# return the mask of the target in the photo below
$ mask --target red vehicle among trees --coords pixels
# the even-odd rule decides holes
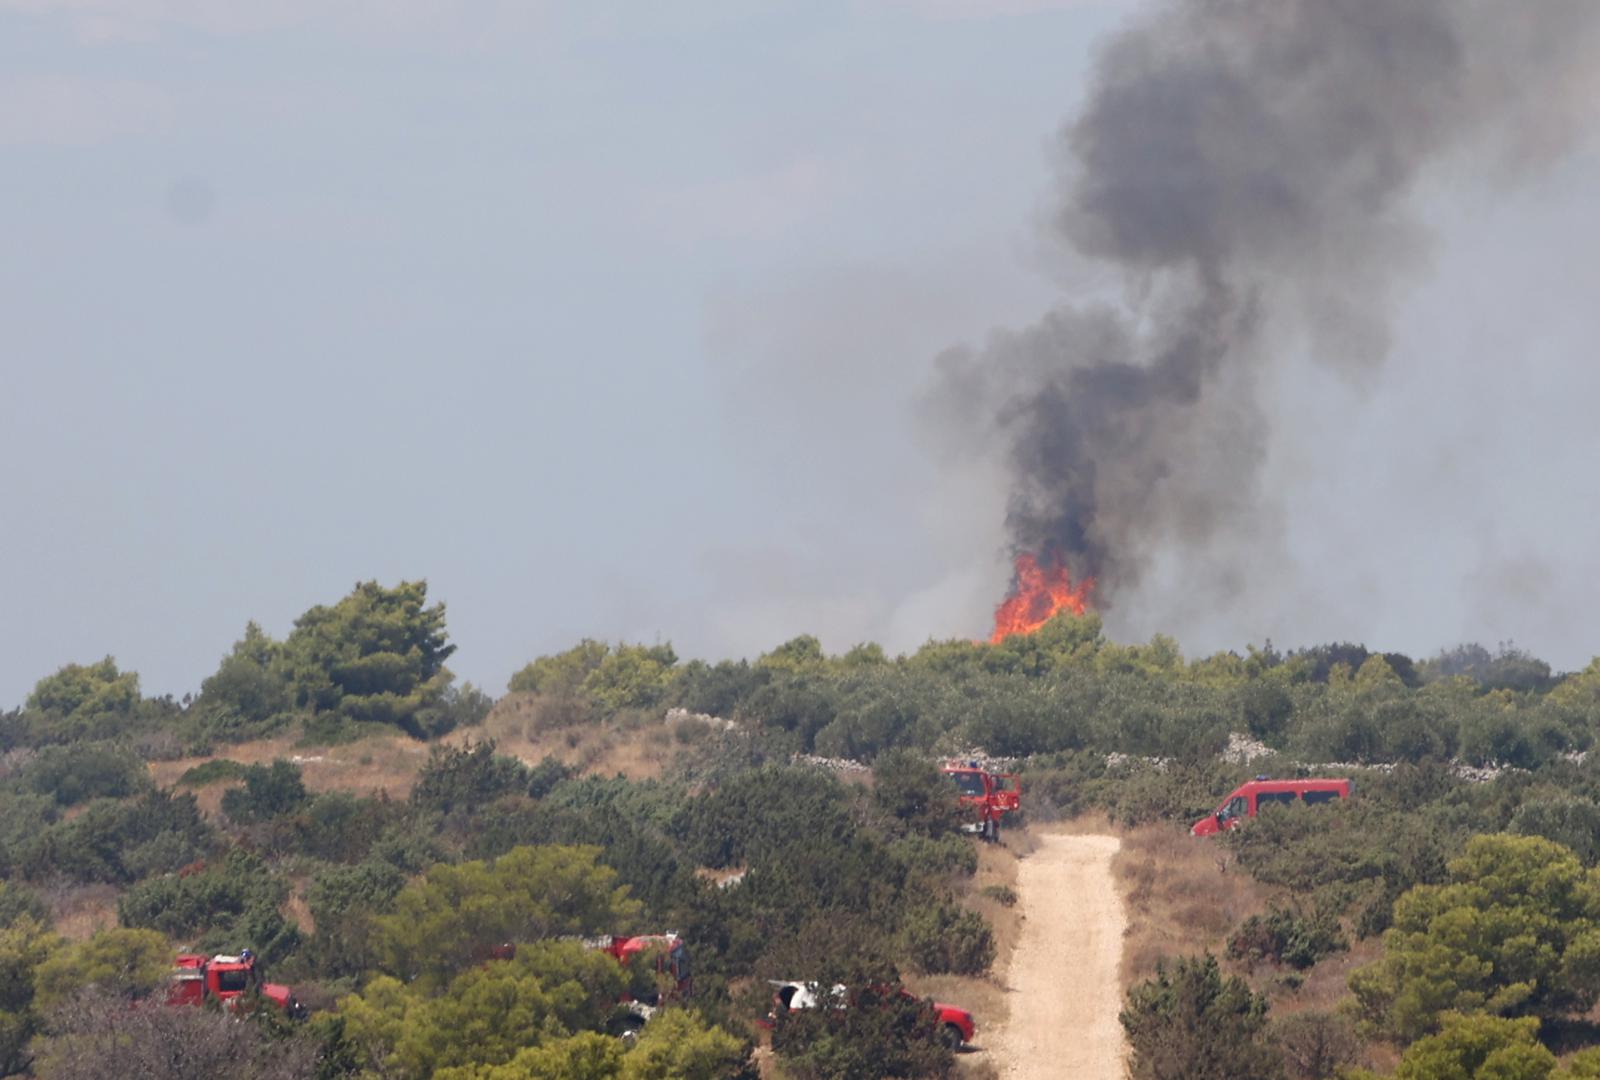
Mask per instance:
[[[852,1006],[869,1007],[875,1003],[881,1006],[894,999],[913,1003],[919,999],[904,987],[868,986],[852,991],[837,983],[825,992],[815,983],[775,980],[770,983],[774,987],[773,1006],[763,1026],[773,1028],[779,1016],[792,1010],[817,1008],[821,998],[832,1010],[841,1011]],[[931,1000],[930,1005],[937,1019],[939,1039],[949,1048],[956,1049],[972,1041],[975,1035],[975,1020],[970,1012],[955,1006]]]
[[[963,827],[968,831],[975,832],[987,841],[998,841],[1002,821],[1008,813],[1020,810],[1020,777],[1015,773],[988,773],[974,761],[963,763],[947,763],[941,771],[951,777],[958,790],[960,804],[974,812],[977,820]]]
[[[1348,779],[1336,778],[1293,780],[1275,780],[1261,776],[1240,786],[1226,798],[1216,811],[1194,823],[1190,832],[1195,836],[1208,836],[1236,828],[1247,818],[1256,817],[1262,808],[1299,802],[1316,805],[1350,797],[1353,783]]]
[[[210,957],[198,954],[179,954],[166,999],[168,1005],[197,1006],[213,1000],[226,1009],[238,1009],[257,996],[268,1001],[292,1017],[302,1017],[305,1011],[288,986],[264,981],[255,956],[247,949],[236,955],[220,954]]]
[[[638,986],[619,1000],[618,1007],[608,1026],[612,1034],[630,1037],[638,1032],[664,1002],[689,998],[693,992],[692,972],[687,946],[677,932],[640,935],[611,935],[583,940],[584,946],[608,953],[625,969],[635,969],[634,962],[640,956],[652,957],[655,977],[653,987],[648,989]],[[516,955],[516,945],[508,943],[491,949],[491,959],[513,959]]]
[[[690,997],[693,991],[692,975],[688,951],[682,939],[674,931],[658,934],[623,936],[614,935],[587,941],[588,946],[607,952],[625,968],[633,967],[635,959],[641,956],[653,957],[656,980],[653,989],[624,996],[611,1026],[615,1033],[628,1037],[636,1033],[665,1001],[679,1000]]]

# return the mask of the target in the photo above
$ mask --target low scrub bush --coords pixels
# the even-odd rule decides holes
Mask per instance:
[[[1208,1080],[1248,1079],[1271,1080],[1282,1075],[1281,1052],[1266,1040],[1267,1000],[1237,977],[1224,977],[1214,956],[1183,958],[1129,991],[1120,1018],[1131,1048],[1130,1074],[1133,1080],[1169,1080],[1179,1077]]]
[[[269,963],[286,955],[298,945],[298,931],[285,921],[278,910],[287,896],[287,884],[271,873],[257,856],[236,848],[219,862],[207,865],[197,873],[150,878],[128,890],[118,903],[118,915],[125,926],[154,929],[173,937],[192,940],[198,936],[207,950],[234,951],[249,946]]]
[[[125,798],[149,787],[150,783],[145,763],[131,751],[110,743],[71,743],[44,747],[21,771],[17,781],[27,790],[52,797],[61,806],[75,805],[93,798]]]
[[[89,804],[77,818],[56,823],[20,843],[15,862],[31,880],[62,878],[80,883],[99,882],[125,884],[151,873],[171,871],[194,860],[214,844],[215,832],[201,816],[193,794],[151,790],[131,801],[98,800]]]
[[[412,789],[410,800],[414,806],[443,814],[476,809],[507,795],[526,791],[530,782],[529,770],[518,759],[496,754],[496,745],[491,739],[457,747],[434,746]]]
[[[1307,914],[1283,908],[1274,908],[1265,915],[1252,915],[1228,941],[1228,956],[1252,964],[1264,961],[1304,970],[1312,966],[1325,956],[1348,948],[1348,943],[1335,917],[1324,910]]]
[[[970,877],[976,873],[978,861],[975,845],[966,837],[959,835],[949,835],[936,839],[920,836],[904,837],[889,844],[889,852],[905,869],[908,880],[921,881],[945,879],[953,876]]]
[[[1332,1080],[1358,1061],[1361,1055],[1362,1045],[1353,1026],[1347,1018],[1334,1013],[1310,1011],[1272,1019],[1269,1028],[1270,1041],[1280,1049],[1289,1076],[1294,1080]]]
[[[308,794],[303,782],[301,769],[290,762],[278,758],[269,766],[252,765],[245,768],[243,774],[244,786],[224,792],[221,804],[223,812],[231,819],[242,824],[265,821],[299,809],[308,801]]]
[[[981,895],[998,903],[1004,907],[1012,907],[1016,905],[1019,899],[1017,893],[1011,887],[1001,884],[995,884],[984,887],[981,891]]]
[[[923,972],[974,975],[986,973],[993,961],[996,949],[993,931],[981,915],[951,903],[939,903],[915,910],[906,917],[902,930],[907,955]]]

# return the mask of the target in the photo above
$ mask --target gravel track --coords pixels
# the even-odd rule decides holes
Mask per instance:
[[[1126,1046],[1118,1015],[1122,1002],[1119,971],[1126,918],[1110,863],[1121,845],[1115,836],[1037,834],[1037,848],[1020,862],[1017,889],[1023,920],[1019,939],[1006,974],[1011,1012],[1006,1026],[989,1041],[993,1060],[1007,1080],[1122,1080],[1126,1075]]]

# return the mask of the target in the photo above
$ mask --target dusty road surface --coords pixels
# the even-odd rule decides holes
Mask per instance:
[[[1121,1005],[1119,974],[1125,916],[1110,862],[1121,844],[1115,836],[1038,834],[1038,847],[1019,865],[1017,891],[1024,922],[1007,974],[1010,1017],[1004,1029],[988,1042],[994,1062],[1008,1080],[1121,1080],[1125,1075],[1125,1044],[1118,1016]]]

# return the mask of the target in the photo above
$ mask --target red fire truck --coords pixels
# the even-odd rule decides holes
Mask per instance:
[[[965,830],[977,833],[990,842],[998,841],[1001,824],[1006,815],[1020,809],[1020,777],[1015,773],[991,773],[981,768],[976,761],[946,763],[942,771],[951,777],[957,788],[961,805],[972,810],[977,820],[964,826]]]
[[[212,1000],[229,1009],[238,1009],[258,995],[293,1017],[302,1017],[305,1011],[288,986],[264,981],[255,956],[247,949],[236,955],[220,954],[209,957],[197,954],[181,954],[177,957],[166,1000],[169,1005],[201,1005]]]

